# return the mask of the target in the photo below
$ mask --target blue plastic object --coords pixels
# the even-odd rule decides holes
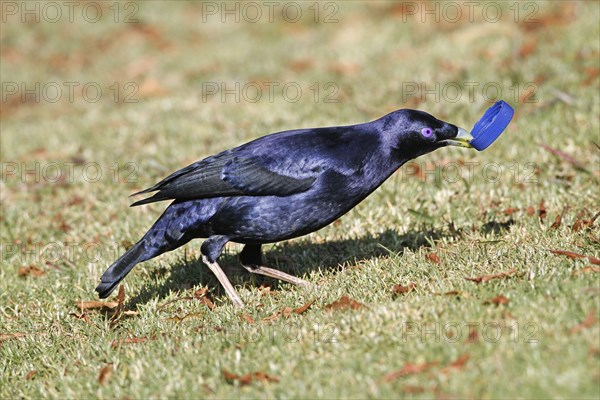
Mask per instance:
[[[501,134],[509,124],[514,114],[514,111],[512,107],[504,101],[500,100],[487,110],[484,114],[474,126],[471,132],[473,139],[470,143],[473,147],[479,151],[483,150],[490,146]]]

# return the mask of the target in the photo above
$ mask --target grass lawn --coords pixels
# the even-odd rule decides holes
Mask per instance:
[[[598,398],[600,394],[599,265],[600,159],[600,2],[542,2],[500,3],[296,2],[289,6],[238,2],[93,2],[51,6],[44,3],[2,2],[1,53],[2,78],[0,216],[0,398],[264,398],[500,398]],[[124,298],[97,304],[94,290],[103,271],[148,229],[166,206],[165,202],[131,209],[128,196],[191,162],[268,133],[295,128],[366,122],[398,108],[420,108],[468,130],[496,98],[503,98],[517,109],[512,123],[497,143],[483,152],[447,147],[406,165],[354,210],[324,229],[304,237],[265,247],[268,263],[315,283],[315,288],[305,289],[249,275],[238,264],[239,245],[229,244],[221,262],[248,307],[237,310],[199,259],[201,240],[137,266],[123,283]]]

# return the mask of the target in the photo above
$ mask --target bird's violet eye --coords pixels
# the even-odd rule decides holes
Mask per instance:
[[[433,130],[430,128],[423,128],[421,131],[422,135],[427,138],[431,137],[433,133]]]

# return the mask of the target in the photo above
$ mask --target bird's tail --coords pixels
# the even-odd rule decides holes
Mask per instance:
[[[128,250],[105,271],[101,278],[101,282],[96,289],[100,298],[106,298],[126,276],[136,264],[153,258],[168,251],[173,250],[189,242],[194,237],[208,237],[208,233],[203,230],[204,222],[214,215],[217,208],[223,200],[214,200],[212,201],[204,201],[200,204],[193,202],[175,202],[170,205],[140,240]]]
[[[101,282],[95,289],[98,293],[100,298],[107,298],[117,286],[133,268],[138,263],[147,259],[146,252],[145,240],[142,239],[129,249],[105,271],[101,278]]]

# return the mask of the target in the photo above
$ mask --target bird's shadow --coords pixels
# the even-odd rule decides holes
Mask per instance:
[[[462,233],[454,229],[444,230],[430,228],[423,230],[415,230],[402,234],[389,229],[378,235],[366,235],[361,237],[321,243],[314,243],[306,239],[287,242],[265,249],[265,260],[267,265],[299,277],[312,270],[340,270],[346,264],[354,264],[367,259],[393,254],[400,254],[407,249],[414,250],[431,245],[434,241],[444,237],[457,236]],[[197,285],[203,286],[207,285],[215,295],[223,295],[224,291],[212,273],[199,259],[189,260],[185,257],[168,268],[153,269],[150,274],[170,274],[163,283],[149,282],[128,303],[130,307],[145,303],[152,299],[165,297],[172,291],[186,290]],[[249,284],[277,288],[282,282],[265,276],[249,273],[241,267],[237,254],[227,252],[219,259],[219,263],[230,279],[235,284]]]

